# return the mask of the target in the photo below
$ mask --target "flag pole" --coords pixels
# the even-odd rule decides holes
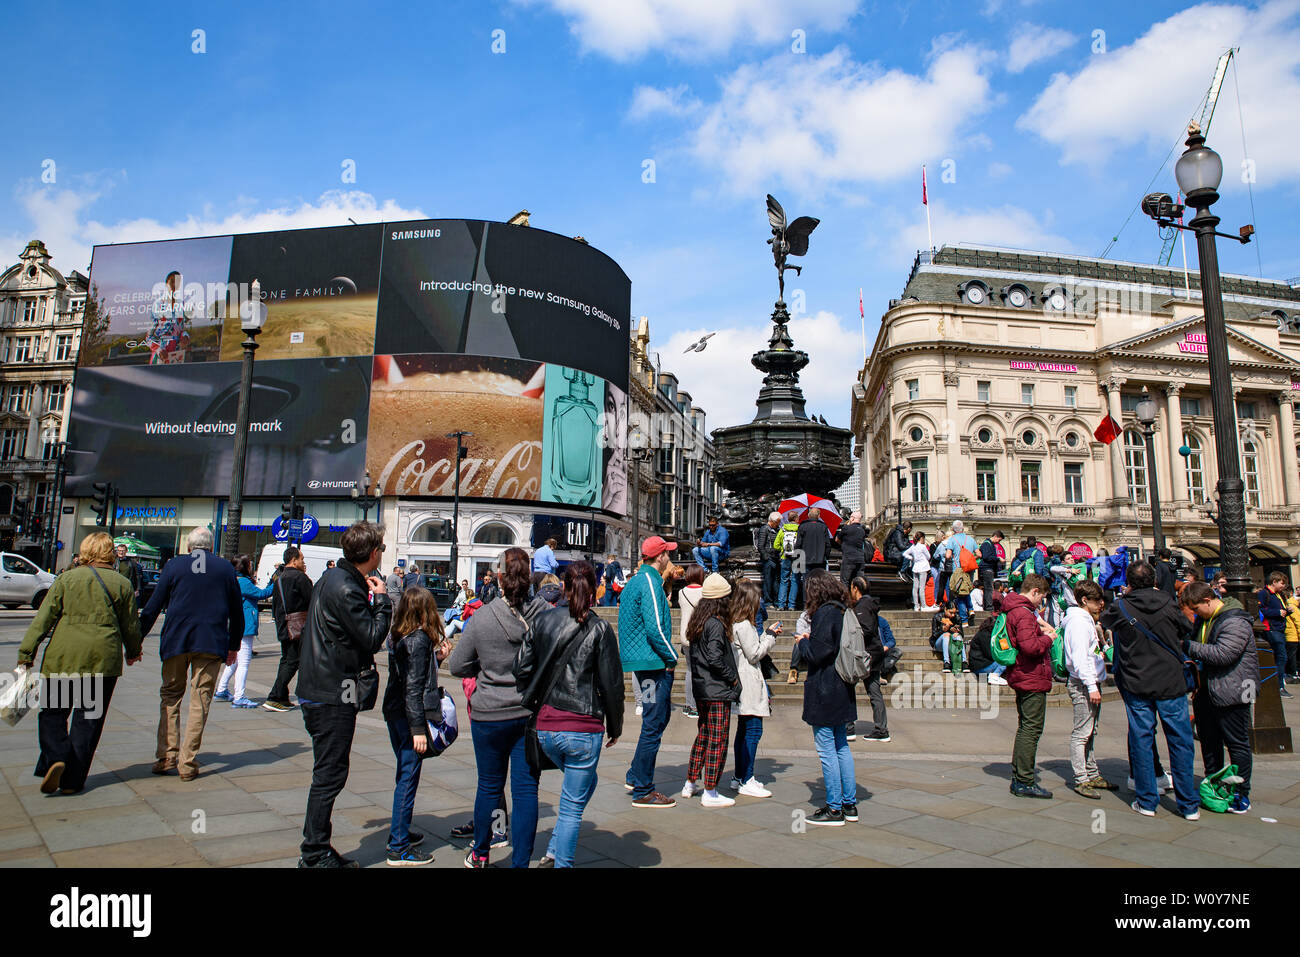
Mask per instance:
[[[931,225],[931,219],[928,201],[928,195],[926,177],[926,167],[923,163],[923,204],[926,210],[927,228],[928,249],[932,254],[934,248]]]
[[[865,316],[863,298],[863,291],[860,286],[860,319],[863,355],[864,367],[867,360],[867,349],[865,337]]]

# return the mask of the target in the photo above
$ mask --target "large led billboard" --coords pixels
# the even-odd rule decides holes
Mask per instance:
[[[256,351],[245,493],[251,496],[285,495],[294,484],[303,496],[346,495],[368,470],[382,494],[451,495],[456,452],[447,432],[472,431],[461,473],[461,493],[467,497],[531,500],[621,511],[627,507],[621,432],[626,428],[630,282],[615,262],[587,244],[528,227],[465,220],[434,220],[299,230],[95,247],[91,270],[91,297],[69,423],[68,495],[89,495],[93,481],[115,482],[123,496],[223,496],[229,494],[242,353],[239,306],[257,279],[267,318]]]

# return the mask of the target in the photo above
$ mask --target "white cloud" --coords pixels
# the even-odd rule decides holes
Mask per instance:
[[[749,363],[750,356],[766,347],[773,326],[768,322],[716,328],[692,328],[675,331],[660,350],[664,370],[676,373],[681,386],[705,412],[708,429],[751,422],[756,412],[755,403],[764,375]],[[822,414],[831,424],[847,428],[851,391],[862,364],[862,336],[856,320],[845,321],[833,312],[820,311],[812,315],[796,317],[788,326],[796,347],[810,354],[810,363],[800,374],[800,384],[806,397],[808,414]],[[716,332],[703,353],[682,354],[685,347],[709,331]]]
[[[957,209],[935,201],[932,193],[931,212],[935,247],[964,243],[1053,252],[1074,252],[1074,244],[1065,236],[1053,231],[1053,217],[1050,211],[1030,211],[1011,205],[979,209]],[[903,214],[896,210],[883,213],[873,235],[886,236],[888,263],[902,271],[909,267],[917,251],[927,249],[927,236],[924,210],[918,207],[914,214]]]
[[[1256,8],[1209,3],[1194,6],[1154,25],[1131,44],[1091,58],[1089,64],[1074,73],[1058,73],[1017,124],[1061,148],[1063,162],[1096,166],[1122,148],[1147,145],[1159,154],[1183,138],[1180,133],[1206,91],[1218,56],[1229,46],[1240,47],[1240,94],[1247,138],[1261,186],[1300,178],[1300,126],[1295,122],[1296,104],[1300,102],[1300,21],[1300,4],[1293,0],[1275,0]],[[1225,80],[1209,141],[1225,160],[1224,189],[1241,188],[1242,155],[1233,66]],[[1171,168],[1165,187],[1173,185]]]
[[[699,101],[689,95],[689,87],[684,84],[675,87],[662,89],[649,86],[638,86],[635,91],[632,103],[628,111],[628,118],[634,120],[642,120],[662,114],[674,117],[683,117],[695,112],[701,107]]]
[[[1007,70],[1012,73],[1020,73],[1035,63],[1053,57],[1076,43],[1078,38],[1068,31],[1029,23],[1022,23],[1017,26],[1011,38],[1007,59]]]
[[[1014,168],[1009,164],[998,161],[995,161],[989,164],[988,174],[992,178],[1002,178],[1014,172]]]
[[[692,135],[692,148],[697,158],[721,171],[728,187],[740,193],[781,184],[812,190],[848,181],[885,181],[915,174],[923,158],[948,155],[959,144],[961,132],[990,104],[990,84],[983,71],[989,56],[973,46],[953,46],[933,55],[924,76],[855,62],[843,46],[821,56],[777,56],[762,64],[745,64],[723,81],[722,93]]]
[[[66,273],[73,269],[88,271],[92,245],[309,227],[346,225],[349,217],[359,222],[395,221],[427,218],[418,208],[407,209],[390,199],[379,202],[371,194],[359,191],[328,190],[315,201],[299,200],[259,209],[255,200],[241,197],[238,210],[222,215],[215,214],[209,209],[169,223],[146,217],[108,223],[84,219],[87,211],[111,185],[70,188],[37,187],[27,182],[17,192],[18,200],[29,216],[31,227],[26,233],[0,237],[0,260],[8,264],[8,249],[14,249],[13,259],[31,237],[43,240],[55,259],[55,265]]]
[[[725,53],[734,46],[751,45],[790,44],[792,31],[836,31],[842,29],[857,11],[859,0],[804,0],[796,5],[778,0],[622,0],[515,0],[519,5],[548,7],[570,21],[570,29],[585,51],[596,52],[617,60],[631,60],[653,51],[689,58]]]

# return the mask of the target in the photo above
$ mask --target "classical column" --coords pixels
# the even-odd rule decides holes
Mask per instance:
[[[1122,432],[1110,445],[1109,450],[1112,489],[1110,499],[1126,500],[1128,496],[1123,460],[1123,436]],[[1122,425],[1121,387],[1125,380],[1119,377],[1111,376],[1099,386],[1106,392],[1108,415]]]
[[[42,384],[33,382],[31,394],[27,435],[23,458],[39,458],[40,454],[39,441],[39,423],[44,399]]]
[[[1285,495],[1285,505],[1290,506],[1300,506],[1300,466],[1298,466],[1295,439],[1295,425],[1294,404],[1297,400],[1295,393],[1288,389],[1278,393],[1280,458],[1282,466]]]
[[[957,468],[961,467],[960,444],[958,438],[958,399],[957,392],[959,376],[955,370],[944,370],[943,377],[945,392],[945,417],[942,430],[942,440],[944,444],[944,450],[940,455],[942,460],[939,466],[942,474],[942,478],[936,498],[941,500],[964,486],[963,479],[955,474]]]
[[[1169,459],[1172,482],[1169,504],[1179,506],[1190,502],[1185,459],[1178,453],[1182,443],[1182,431],[1180,393],[1183,387],[1183,383],[1171,383],[1166,386],[1167,401],[1166,412],[1166,421],[1168,433]]]

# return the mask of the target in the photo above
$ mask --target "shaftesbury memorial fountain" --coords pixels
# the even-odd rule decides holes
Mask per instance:
[[[778,275],[779,296],[772,314],[773,330],[766,349],[756,352],[750,360],[764,375],[754,419],[746,424],[717,429],[712,432],[716,450],[718,483],[731,494],[722,509],[721,522],[731,531],[734,557],[753,560],[752,535],[782,498],[807,492],[828,498],[851,474],[851,432],[808,417],[798,374],[809,362],[809,354],[795,349],[788,328],[790,317],[784,299],[784,273],[792,268],[799,275],[801,267],[786,264],[787,256],[803,256],[808,252],[809,236],[820,220],[803,216],[788,224],[782,206],[770,195],[766,197],[772,236],[770,243]]]

